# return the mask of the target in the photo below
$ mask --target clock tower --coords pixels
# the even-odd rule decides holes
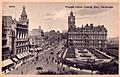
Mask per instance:
[[[68,16],[68,31],[74,30],[73,29],[77,26],[75,26],[75,15],[74,17],[72,10],[70,13],[70,16]]]

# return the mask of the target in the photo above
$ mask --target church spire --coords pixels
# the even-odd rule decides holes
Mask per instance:
[[[25,6],[23,6],[23,10],[21,16],[22,17],[27,17],[26,11],[25,10]]]

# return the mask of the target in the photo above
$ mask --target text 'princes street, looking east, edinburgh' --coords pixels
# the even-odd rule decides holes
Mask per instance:
[[[65,6],[65,8],[91,8],[89,9],[98,8],[113,8],[113,6],[109,5],[102,5],[100,6],[96,5],[92,6],[87,5],[85,6]]]

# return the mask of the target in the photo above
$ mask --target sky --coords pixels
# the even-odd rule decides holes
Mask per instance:
[[[5,16],[11,16],[17,19],[18,21],[22,12],[22,7],[25,6],[26,8],[26,12],[28,16],[29,22],[29,30],[36,29],[34,28],[39,28],[40,25],[44,32],[48,31],[53,30],[53,29],[57,31],[58,29],[61,33],[63,29],[64,30],[67,30],[68,28],[68,17],[70,13],[71,9],[72,10],[76,18],[76,27],[82,27],[80,26],[92,23],[94,24],[94,26],[100,25],[104,25],[107,28],[108,32],[108,37],[117,37],[119,34],[119,24],[118,13],[119,9],[118,7],[118,3],[103,3],[97,2],[90,3],[84,2],[76,2],[72,3],[68,2],[5,2],[7,3],[3,3],[2,10],[2,14]],[[111,6],[113,8],[84,8],[88,6],[92,6],[90,7],[99,6],[97,7],[105,6],[109,7]],[[67,5],[67,7],[72,6],[78,6],[83,8],[66,8]],[[11,8],[8,6],[15,6],[15,8]]]

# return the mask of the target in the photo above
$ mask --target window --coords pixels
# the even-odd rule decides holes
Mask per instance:
[[[101,43],[101,41],[98,42]]]
[[[34,44],[34,42],[31,43]]]
[[[34,41],[34,39],[31,40]]]
[[[101,48],[101,45],[98,46]]]
[[[16,54],[18,54],[18,49],[16,49]]]

